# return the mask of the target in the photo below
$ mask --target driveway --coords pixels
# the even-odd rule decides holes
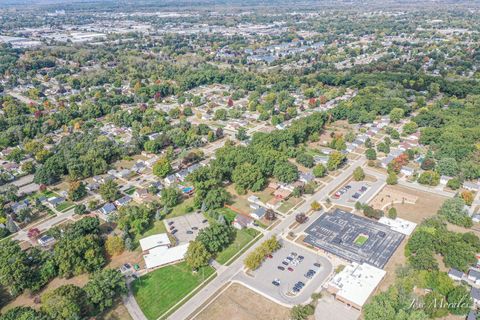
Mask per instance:
[[[273,254],[273,258],[267,258],[259,269],[251,272],[251,276],[241,272],[234,279],[270,299],[278,303],[289,306],[307,302],[313,293],[319,289],[332,271],[332,265],[326,258],[304,249],[290,242],[283,241],[283,247]],[[291,262],[286,265],[281,262],[293,252],[304,257],[303,261],[294,266]],[[296,294],[292,292],[294,285],[300,281],[306,285],[300,292]],[[304,275],[311,269],[317,269],[316,273],[310,280]],[[279,279],[280,285],[276,286],[271,283],[275,279]],[[321,266],[318,268],[313,265],[318,262]],[[278,266],[285,267],[283,271],[278,269]],[[286,269],[291,267],[293,271]]]

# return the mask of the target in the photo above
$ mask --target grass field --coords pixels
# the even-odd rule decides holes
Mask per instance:
[[[168,214],[166,218],[171,218],[183,215],[193,211],[193,204],[194,200],[192,196],[191,198],[185,199],[183,202],[172,208],[172,211]]]
[[[69,209],[74,206],[74,203],[68,201],[64,201],[66,202],[61,203],[57,206],[56,207],[57,210],[61,212],[67,211]]]
[[[198,272],[194,274],[185,262],[161,268],[151,272],[144,276],[136,280],[132,284],[132,290],[137,302],[147,318],[151,320],[155,320],[171,308],[184,297],[198,286],[207,278],[214,273],[214,269],[210,266],[202,268]]]
[[[368,239],[368,236],[362,235],[362,234],[358,236],[357,237],[354,242],[356,245],[361,246],[365,244]]]
[[[243,229],[237,231],[235,241],[226,248],[218,254],[215,260],[220,264],[224,264],[238,252],[242,250],[249,242],[257,236],[259,232],[254,229]]]

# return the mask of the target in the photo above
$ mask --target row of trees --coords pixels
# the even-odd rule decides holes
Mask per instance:
[[[260,244],[255,250],[248,254],[244,261],[244,264],[247,269],[254,270],[260,267],[262,263],[266,258],[269,255],[281,248],[281,244],[275,236],[274,236]]]
[[[71,284],[61,286],[42,295],[40,310],[36,310],[30,307],[17,307],[10,310],[0,316],[1,320],[35,319],[44,320],[62,320],[81,319],[98,315],[113,306],[116,301],[119,297],[127,292],[127,288],[124,277],[119,271],[111,269],[105,269],[92,274],[87,284],[82,288]]]

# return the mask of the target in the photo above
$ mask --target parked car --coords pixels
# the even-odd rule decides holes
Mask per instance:
[[[171,233],[172,235],[176,233],[178,230],[175,229],[171,231]]]
[[[283,271],[286,269],[282,266],[278,266],[277,268],[282,271]]]
[[[207,223],[208,221],[209,220],[206,219],[202,220],[202,223]]]
[[[360,197],[360,193],[356,192],[358,193],[356,193],[352,196],[354,199],[358,199]]]
[[[316,267],[320,268],[321,266],[321,264],[319,263],[314,263],[313,265]]]
[[[169,221],[171,222],[168,222],[169,227],[170,226],[174,224],[174,221]]]
[[[287,260],[291,261],[294,259],[292,257],[288,256],[286,258]]]
[[[287,270],[291,272],[292,272],[295,270],[291,267],[290,266]]]
[[[188,234],[193,234],[193,231],[189,230],[185,232]]]
[[[267,258],[272,259],[273,257],[270,253],[269,255],[268,253]]]
[[[282,263],[283,265],[288,266],[289,263],[285,261],[282,261]]]
[[[290,256],[295,257],[297,256],[297,253],[295,252],[291,252]]]
[[[361,192],[363,192],[367,190],[367,187],[366,186],[362,186],[360,189]]]
[[[304,260],[304,256],[301,255],[297,257],[297,259],[300,263],[301,262]]]
[[[278,286],[280,285],[280,280],[278,279],[274,279],[272,282],[273,285]]]
[[[198,227],[193,227],[190,229],[194,230],[198,230]]]

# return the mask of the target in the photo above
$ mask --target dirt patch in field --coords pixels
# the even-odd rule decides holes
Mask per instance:
[[[397,210],[398,217],[420,224],[424,219],[435,215],[440,207],[447,198],[442,196],[427,192],[424,192],[406,187],[397,185],[393,186],[387,186],[369,203],[376,209],[388,210],[393,200],[393,205]]]
[[[197,316],[194,318],[197,320],[221,320],[225,319],[234,320],[246,320],[267,319],[286,320],[290,318],[290,309],[277,304],[239,284],[232,284],[229,288],[218,296],[212,304],[211,304]]]
[[[121,301],[109,311],[99,316],[99,319],[106,320],[132,320],[132,318],[128,312],[128,311],[122,302]]]

